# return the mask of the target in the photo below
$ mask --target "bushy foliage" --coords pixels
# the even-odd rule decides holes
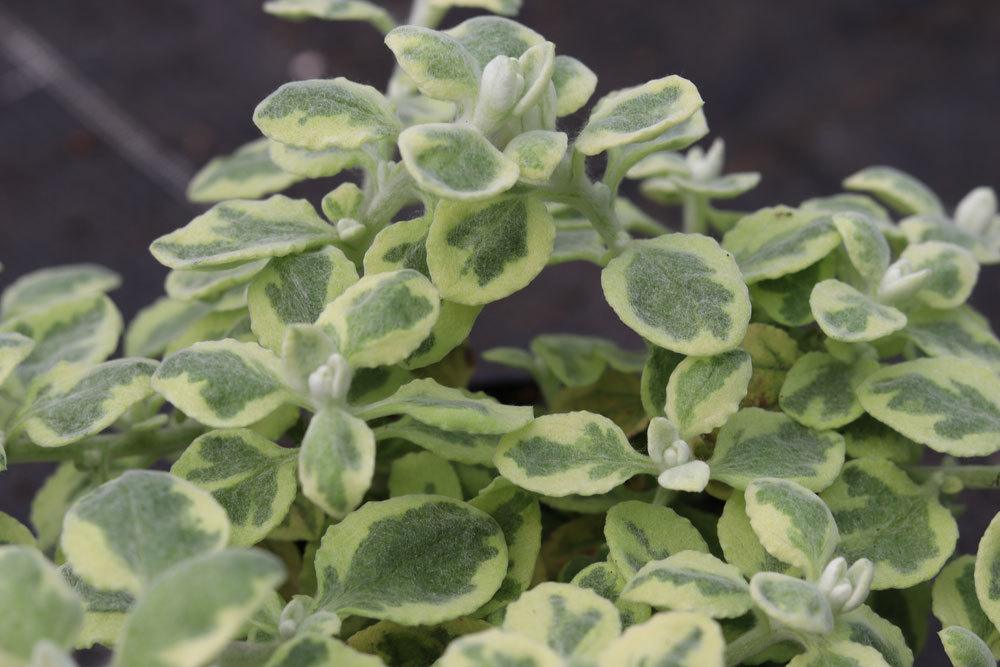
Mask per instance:
[[[264,137],[208,164],[191,183],[191,199],[215,204],[185,226],[152,242],[152,255],[170,269],[163,296],[124,329],[124,358],[112,360],[124,322],[107,294],[120,283],[114,272],[88,264],[42,270],[14,281],[0,300],[0,469],[38,460],[60,462],[31,504],[32,529],[0,515],[0,665],[73,665],[71,650],[103,643],[119,667],[430,665],[551,667],[752,664],[910,666],[924,645],[928,610],[945,626],[940,638],[956,666],[988,665],[1000,652],[1000,518],[984,534],[977,555],[955,555],[961,489],[996,487],[1000,468],[965,461],[1000,450],[1000,341],[967,302],[982,264],[1000,263],[1000,223],[994,191],[977,187],[949,214],[925,184],[888,166],[865,169],[844,180],[845,193],[745,213],[720,206],[757,185],[757,173],[724,173],[722,141],[698,148],[709,129],[696,85],[673,75],[604,96],[575,136],[559,130],[559,119],[585,109],[598,81],[591,70],[534,31],[502,16],[483,16],[437,31],[451,5],[515,14],[520,0],[417,0],[407,26],[362,0],[270,0],[264,9],[287,19],[365,20],[380,30],[399,63],[385,92],[341,78],[286,83],[262,101],[252,115]],[[528,349],[498,348],[482,357],[529,373],[539,388],[539,406],[512,406],[466,388],[472,371],[466,340],[482,307],[525,288],[548,266],[571,261],[597,263],[606,302],[648,345],[642,353],[572,332],[538,336]],[[627,178],[651,201],[678,209],[683,232],[671,232],[619,192]],[[302,180],[345,177],[319,204],[274,194]]]

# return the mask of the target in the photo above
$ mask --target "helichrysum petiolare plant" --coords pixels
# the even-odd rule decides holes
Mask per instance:
[[[398,64],[385,91],[341,78],[289,82],[260,102],[252,116],[263,137],[207,165],[191,184],[190,197],[214,205],[185,226],[152,242],[153,256],[170,269],[165,296],[141,312],[124,331],[124,358],[112,360],[124,323],[107,293],[120,282],[113,272],[89,264],[42,270],[14,281],[0,300],[0,467],[38,461],[60,462],[30,506],[33,529],[0,515],[0,665],[73,665],[72,649],[105,644],[118,667],[439,665],[445,667],[719,666],[746,663],[908,667],[925,645],[928,611],[944,626],[939,638],[956,666],[990,665],[1000,652],[1000,518],[983,535],[977,554],[955,554],[959,490],[997,486],[1000,467],[962,463],[1000,450],[1000,341],[967,302],[982,264],[1000,263],[1000,222],[994,190],[977,187],[950,213],[925,184],[888,166],[864,169],[843,182],[849,192],[745,213],[725,204],[755,186],[760,175],[725,171],[723,143],[695,146],[709,131],[695,84],[674,75],[608,94],[593,105],[581,130],[569,134],[558,119],[585,109],[597,83],[591,70],[532,30],[502,16],[480,16],[438,31],[452,4],[514,15],[520,0],[418,0],[405,26],[376,5],[358,0],[271,0],[264,9],[285,19],[365,20],[381,31]],[[547,266],[572,260],[599,264],[604,296],[618,317],[648,344],[642,353],[569,332],[540,336],[529,347],[485,350],[485,359],[527,371],[540,389],[540,406],[514,406],[466,389],[471,373],[466,340],[482,307],[525,288]],[[657,203],[677,207],[684,232],[670,232],[619,192],[626,178]],[[332,189],[316,204],[274,193],[305,179],[325,179]],[[926,447],[945,456],[925,464]]]

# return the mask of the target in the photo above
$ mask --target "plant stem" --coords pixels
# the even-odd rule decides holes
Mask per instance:
[[[178,451],[189,445],[191,441],[206,431],[206,427],[194,421],[189,421],[156,430],[137,430],[120,433],[112,433],[96,435],[64,447],[48,448],[39,447],[26,439],[22,439],[8,444],[8,463],[56,462],[71,461],[83,462],[89,452],[99,452],[109,460],[135,455],[154,456],[158,458]]]
[[[948,477],[957,478],[966,489],[1000,489],[1000,465],[945,465],[936,466],[910,466],[905,470],[918,482],[926,481],[938,473],[942,473]]]
[[[684,233],[705,233],[707,220],[705,214],[705,209],[704,202],[701,197],[690,193],[684,193],[683,198],[682,216],[683,228]]]
[[[782,634],[773,630],[767,621],[761,619],[753,628],[736,639],[727,646],[725,655],[726,665],[730,667],[741,664],[746,660],[760,653],[769,647],[786,639]]]

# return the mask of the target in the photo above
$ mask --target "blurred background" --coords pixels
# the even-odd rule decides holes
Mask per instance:
[[[249,118],[256,103],[288,79],[339,75],[382,88],[393,62],[375,30],[366,25],[315,22],[287,23],[262,13],[258,0],[138,2],[122,0],[0,0],[0,258],[5,266],[0,287],[26,271],[57,263],[97,261],[123,274],[124,286],[112,295],[127,317],[160,294],[165,271],[147,252],[149,241],[186,223],[202,209],[184,200],[185,183],[205,161],[260,135]],[[729,170],[758,170],[763,184],[732,204],[747,209],[834,193],[844,177],[869,164],[889,164],[915,174],[935,189],[950,208],[974,185],[1000,186],[1000,4],[997,0],[775,0],[739,3],[731,0],[526,0],[521,20],[555,42],[559,52],[579,57],[600,76],[597,95],[676,72],[697,83],[713,134],[727,139]],[[597,333],[639,346],[602,301],[597,268],[572,263],[546,271],[532,288],[485,309],[471,340],[476,348],[522,344],[541,332]],[[984,269],[973,302],[1000,325],[1000,303],[993,294],[1000,268]],[[510,378],[499,367],[483,366],[477,379],[482,384]],[[981,525],[965,531],[959,552],[974,552]],[[987,520],[996,508],[996,496],[972,497]],[[405,0],[382,0],[397,17],[406,16]],[[15,477],[0,478],[0,501],[14,491]],[[647,205],[647,210],[668,221],[673,213]],[[578,128],[583,118],[577,115],[566,122],[568,132]],[[446,27],[473,14],[454,11]]]

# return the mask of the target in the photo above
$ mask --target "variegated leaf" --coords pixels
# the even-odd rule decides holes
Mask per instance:
[[[85,297],[100,295],[117,288],[122,281],[119,275],[102,266],[94,264],[74,264],[42,269],[21,276],[6,288],[0,298],[0,320],[7,320],[31,310],[42,310],[61,302],[81,300]]]
[[[404,368],[413,370],[424,368],[441,361],[466,341],[482,308],[481,306],[471,306],[448,301],[442,301],[439,316],[427,338],[401,363]]]
[[[517,665],[517,667],[561,667],[565,664],[562,657],[544,644],[513,632],[498,629],[494,629],[462,637],[449,644],[447,649],[438,661],[434,663],[437,667],[493,667],[497,665]]]
[[[724,424],[739,409],[740,403],[746,395],[752,373],[751,356],[740,348],[709,357],[689,357],[680,363],[671,374],[666,390],[665,414],[676,426],[682,439],[688,440],[696,436],[708,433]]]
[[[970,296],[978,278],[979,272],[979,265],[972,253],[965,249],[953,244],[935,241],[908,245],[899,257],[909,262],[914,272],[928,269],[930,276],[917,293],[915,298],[931,308],[942,309],[952,308],[962,305]]]
[[[367,158],[362,150],[346,150],[338,148],[328,148],[323,150],[315,151],[288,145],[275,141],[269,141],[269,148],[271,160],[286,172],[309,178],[321,178],[335,176],[348,169],[359,167],[367,164]]]
[[[751,298],[755,307],[777,323],[789,327],[800,327],[811,323],[815,320],[808,300],[812,291],[817,283],[834,277],[837,268],[836,255],[832,254],[800,271],[779,278],[757,282],[750,287]]]
[[[595,155],[611,148],[650,140],[687,119],[702,107],[703,101],[696,88],[691,82],[678,76],[669,76],[631,88],[616,91],[602,98],[595,106],[588,121],[576,140],[575,147],[586,155]]]
[[[698,109],[688,118],[649,140],[609,149],[609,157],[611,172],[616,180],[620,181],[633,167],[643,159],[659,153],[683,150],[706,136],[709,130],[703,109]]]
[[[413,178],[423,190],[448,200],[480,201],[491,198],[508,190],[518,181],[518,165],[495,148],[483,134],[473,127],[444,123],[413,126],[399,136],[399,147],[403,162]]]
[[[848,258],[867,286],[877,287],[889,266],[891,255],[890,247],[878,225],[869,216],[853,213],[833,214],[833,222],[842,239]]]
[[[995,626],[1000,630],[1000,513],[992,519],[979,543],[974,573],[975,589],[982,609]]]
[[[609,560],[615,564],[623,576],[631,580],[645,564],[685,551],[708,552],[708,547],[703,537],[687,518],[682,517],[670,508],[652,505],[641,501],[625,501],[609,509],[604,528],[604,534],[609,552]]]
[[[0,547],[13,544],[33,547],[37,547],[37,543],[35,537],[30,530],[16,519],[8,514],[0,511]]]
[[[745,408],[729,419],[719,432],[714,450],[708,461],[712,479],[723,482],[737,489],[746,489],[753,480],[763,477],[776,478],[793,482],[812,491],[819,491],[830,485],[836,478],[844,463],[845,445],[843,437],[834,431],[816,431],[797,423],[784,414],[756,408]]]
[[[37,642],[50,642],[59,648],[71,648],[80,630],[84,613],[82,602],[52,564],[37,550],[29,546],[11,545],[0,547],[0,606],[0,663],[14,667],[28,665]]]
[[[638,473],[657,474],[658,470],[650,460],[633,449],[621,429],[606,417],[588,412],[574,412],[540,417],[502,438],[494,462],[502,475],[522,488],[546,495],[559,497],[571,494],[590,495],[605,493]]]
[[[747,579],[759,572],[769,571],[792,574],[798,570],[773,556],[764,548],[752,527],[746,509],[746,501],[743,493],[732,493],[725,503],[722,514],[717,523],[717,535],[723,553],[727,562],[737,567]]]
[[[552,217],[543,203],[533,198],[505,197],[484,203],[442,202],[436,207],[426,244],[426,259],[432,279],[444,298],[469,305],[483,304],[503,298],[523,288],[544,268],[552,250],[555,231]]]
[[[1000,343],[992,329],[988,320],[967,305],[958,308],[946,310],[924,309],[909,313],[907,326],[904,333],[924,354],[933,357],[943,357],[952,356],[967,359],[1000,372]]]
[[[253,343],[243,343],[228,339],[197,343],[166,358],[157,370],[152,379],[152,388],[186,414],[210,426],[221,428],[247,426],[265,417],[293,398],[283,383],[281,363],[274,354]]]
[[[903,464],[913,464],[918,463],[924,452],[923,446],[896,432],[889,427],[868,415],[864,415],[843,429],[847,454],[853,458],[880,458]]]
[[[264,11],[287,20],[298,21],[309,19],[318,19],[332,21],[364,21],[370,23],[384,33],[390,31],[396,25],[390,13],[376,4],[365,0],[269,0],[263,5]]]
[[[456,430],[438,428],[409,417],[403,417],[377,429],[376,435],[379,439],[398,438],[411,442],[447,460],[474,465],[492,465],[495,452],[501,436],[496,434],[479,434]]]
[[[840,613],[836,619],[835,626],[831,639],[838,640],[845,640],[870,647],[878,651],[889,667],[913,667],[913,652],[907,643],[901,630],[890,622],[877,614],[867,606],[863,605],[847,613]]]
[[[281,523],[295,499],[296,491],[296,450],[283,448],[248,429],[214,430],[195,439],[171,468],[172,474],[210,493],[226,512],[231,524],[229,544],[236,546],[250,546],[259,542]]]
[[[414,25],[397,27],[386,36],[385,42],[396,57],[399,66],[423,94],[434,99],[470,103],[478,93],[481,70],[474,56],[456,39],[445,33]]]
[[[1000,247],[986,242],[981,238],[962,229],[939,215],[917,215],[908,217],[901,221],[898,228],[905,241],[914,244],[931,241],[938,241],[953,244],[971,251],[979,263],[992,265],[1000,262]]]
[[[938,197],[924,184],[912,176],[892,167],[874,166],[863,169],[844,180],[843,184],[846,189],[870,194],[903,215],[920,214],[944,214],[944,209]]]
[[[182,301],[201,300],[209,300],[220,295],[234,287],[247,283],[268,264],[266,258],[229,267],[199,270],[195,269],[179,269],[171,271],[166,278],[165,287],[167,294],[171,297]]]
[[[893,307],[878,302],[847,284],[837,280],[829,279],[816,284],[811,293],[809,301],[812,313],[823,332],[832,339],[850,343],[873,341],[887,336],[905,327],[907,320],[905,314]]]
[[[601,651],[621,633],[621,624],[617,609],[612,603],[591,591],[568,584],[551,582],[545,582],[533,588],[507,607],[503,624],[504,630],[528,637],[548,646],[567,660],[575,656],[590,656]]]
[[[286,330],[292,324],[310,324],[316,321],[325,306],[359,280],[355,266],[338,248],[328,246],[316,251],[272,259],[264,270],[258,273],[250,283],[247,296],[252,329],[262,344],[274,351],[280,351]]]
[[[774,279],[803,270],[826,256],[841,243],[841,237],[833,223],[830,215],[822,211],[795,209],[780,206],[772,208],[765,208],[743,218],[724,236],[722,247],[733,255],[747,283],[752,284],[767,279]]]
[[[335,332],[339,350],[354,367],[371,367],[394,364],[407,358],[427,337],[440,313],[440,299],[433,285],[416,271],[405,269],[396,271],[366,276],[348,288],[325,308],[316,323]]]
[[[996,659],[989,647],[982,639],[969,629],[958,626],[949,626],[941,630],[938,634],[945,651],[954,667],[993,667],[996,663]]]
[[[30,355],[35,345],[34,341],[26,336],[15,332],[0,333],[0,385],[2,385],[20,363]]]
[[[271,160],[269,146],[270,142],[266,139],[258,139],[244,145],[229,155],[215,158],[205,165],[193,178],[188,186],[187,193],[188,199],[194,202],[217,202],[230,199],[255,199],[268,194],[281,191],[301,180],[300,176],[285,172]]]
[[[864,409],[854,393],[864,379],[879,368],[878,362],[864,356],[851,363],[840,360],[829,354],[821,352],[811,352],[802,356],[789,371],[782,386],[779,401],[782,410],[801,424],[816,429],[831,429],[843,426],[864,415]]]
[[[283,144],[315,151],[331,148],[350,150],[369,144],[391,140],[399,132],[399,122],[395,116],[391,105],[382,94],[373,87],[360,84],[339,77],[334,79],[319,79],[296,81],[284,84],[262,101],[256,108],[253,115],[254,122],[264,135]]]
[[[574,113],[586,105],[596,88],[597,76],[585,65],[577,59],[564,55],[556,55],[552,77],[557,97],[556,111],[558,116],[566,116]]]
[[[833,665],[840,667],[889,667],[877,650],[869,646],[844,640],[812,644],[804,653],[797,655],[788,663],[788,667],[826,667]]]
[[[229,539],[230,526],[225,510],[206,492],[190,483],[165,473],[153,471],[129,471],[120,477],[104,484],[76,501],[65,518],[61,546],[75,572],[90,584],[100,589],[141,592],[159,575],[185,559],[223,549]]]
[[[430,216],[422,216],[415,219],[397,222],[387,226],[376,235],[364,255],[364,271],[365,275],[403,269],[411,269],[419,272],[426,276],[430,276],[427,260],[426,240],[431,221]]]
[[[627,582],[618,569],[616,565],[610,562],[596,562],[579,571],[573,578],[570,583],[582,588],[592,590],[602,597],[614,603],[620,615],[623,627],[629,627],[648,620],[652,614],[652,608],[647,604],[628,601],[619,597]]]
[[[371,483],[375,465],[375,437],[365,422],[346,412],[335,408],[328,408],[321,411],[312,418],[303,440],[298,462],[298,473],[303,494],[332,516],[339,518],[345,517],[360,504]]]
[[[320,218],[310,203],[304,200],[291,199],[282,195],[275,195],[265,200],[234,200],[217,204],[207,212],[197,217],[184,227],[155,240],[149,248],[158,261],[173,269],[206,268],[305,251],[337,240],[336,230]]]
[[[197,323],[212,312],[212,305],[199,301],[185,301],[169,298],[160,298],[148,306],[140,310],[129,325],[124,338],[124,351],[127,356],[157,357]]]
[[[715,240],[705,236],[676,234],[633,243],[602,271],[602,285],[606,299],[624,323],[654,344],[684,354],[705,356],[727,351],[737,347],[745,335],[750,315],[749,295],[739,269],[731,256],[720,248]]]
[[[59,568],[60,574],[82,601],[84,611],[82,627],[76,639],[75,648],[90,648],[97,644],[112,646],[118,642],[127,615],[135,602],[135,597],[128,592],[102,590],[92,586],[78,576],[69,565],[64,565]]]
[[[987,455],[1000,448],[1000,382],[994,372],[972,361],[948,357],[910,361],[885,367],[869,376],[858,389],[858,397],[867,412],[880,421],[913,440],[937,451],[957,456]]]
[[[873,589],[905,588],[930,579],[938,572],[954,550],[958,533],[956,522],[950,512],[932,495],[912,481],[908,475],[888,460],[863,459],[846,463],[839,479],[821,494],[840,527],[840,541],[837,553],[851,562],[866,557],[874,563]]]
[[[189,559],[164,573],[139,600],[126,623],[112,663],[113,667],[184,667],[207,664],[243,629],[244,625],[285,577],[284,567],[276,557],[263,551],[232,549]]]
[[[511,58],[518,58],[533,46],[544,43],[544,38],[536,32],[512,20],[500,17],[488,16],[480,16],[469,19],[446,31],[450,35],[455,38],[475,56],[480,66],[484,67],[497,56],[503,56]]]
[[[753,576],[750,583],[750,593],[754,601],[767,615],[773,621],[808,634],[819,635],[831,634],[833,627],[833,616],[829,603],[817,586],[807,581],[781,574],[769,572],[762,572]]]
[[[316,555],[317,603],[327,610],[389,620],[405,624],[432,624],[470,613],[491,599],[503,580],[507,566],[507,549],[501,528],[489,515],[457,500],[438,496],[412,495],[364,505],[328,530]]]
[[[545,334],[532,339],[531,350],[553,375],[565,386],[586,386],[599,381],[609,367],[622,372],[635,372],[643,370],[646,354],[622,349],[612,342],[602,338],[569,334]]]
[[[839,538],[838,526],[830,509],[817,495],[793,481],[768,478],[759,478],[748,484],[745,493],[746,511],[754,531],[766,550],[778,559],[803,569],[809,578],[815,580],[827,564],[837,547]]]
[[[680,667],[721,667],[726,664],[724,657],[725,641],[720,627],[708,617],[701,614],[682,612],[656,614],[646,622],[628,629],[599,656],[600,664],[613,665],[620,667],[645,667],[649,665],[666,665]]]
[[[712,555],[696,551],[683,551],[661,560],[652,561],[643,566],[628,583],[622,593],[623,599],[649,604],[655,608],[699,612],[715,618],[735,618],[749,611],[753,605],[747,584],[738,568],[723,562]]]
[[[36,379],[29,391],[30,401],[16,419],[16,428],[22,428],[35,443],[44,447],[57,447],[66,445],[103,430],[112,424],[133,405],[152,393],[150,380],[158,365],[155,361],[144,359],[118,359],[91,367],[67,364],[58,366],[44,376]]]
[[[641,401],[648,417],[665,416],[666,388],[670,377],[676,367],[686,358],[681,354],[655,346],[651,346],[651,351],[642,371],[640,390]]]
[[[536,130],[520,134],[508,143],[504,150],[504,154],[518,166],[521,181],[528,184],[541,185],[548,181],[566,154],[569,139],[565,133],[542,130]]]
[[[279,646],[263,667],[326,667],[333,664],[339,667],[384,667],[385,663],[377,657],[358,652],[342,642],[318,633],[309,632],[299,634]]]
[[[428,451],[405,454],[392,461],[387,482],[390,497],[403,496],[413,494],[432,494],[463,500],[463,494],[460,481],[454,469],[448,461]]]
[[[932,607],[934,615],[944,628],[955,624],[970,629],[986,642],[994,654],[1000,654],[1000,632],[983,610],[977,595],[975,579],[976,558],[970,555],[962,555],[948,563],[935,578],[932,591]]]

